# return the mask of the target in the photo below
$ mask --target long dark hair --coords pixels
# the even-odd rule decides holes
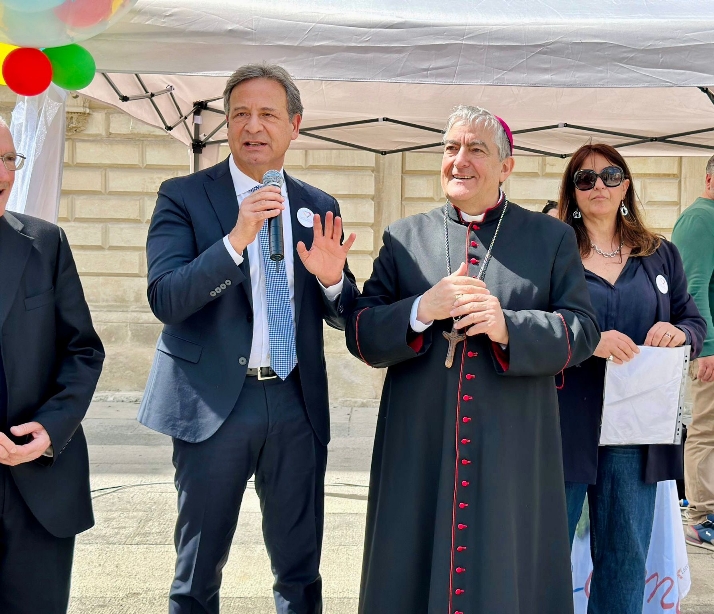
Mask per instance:
[[[642,221],[643,215],[635,194],[631,173],[624,159],[616,149],[609,145],[598,143],[590,143],[580,147],[572,156],[565,170],[560,189],[559,204],[559,218],[574,228],[581,257],[587,257],[591,251],[591,242],[582,218],[576,219],[573,214],[577,208],[574,179],[575,173],[583,167],[587,158],[595,154],[600,154],[609,162],[623,169],[625,178],[630,180],[630,186],[624,196],[624,204],[629,211],[626,217],[618,210],[616,222],[616,234],[625,245],[631,248],[631,256],[649,256],[657,250],[661,243],[662,238],[649,230]]]

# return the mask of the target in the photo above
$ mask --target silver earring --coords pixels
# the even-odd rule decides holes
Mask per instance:
[[[622,215],[622,216],[626,216],[629,214],[629,210],[628,209],[625,205],[624,202],[624,198],[621,202],[620,211]]]
[[[576,208],[573,213],[572,216],[574,219],[581,219],[582,217],[582,215],[579,209],[577,208]]]

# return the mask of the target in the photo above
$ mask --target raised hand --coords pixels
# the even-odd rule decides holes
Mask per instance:
[[[301,240],[297,245],[297,252],[306,269],[311,273],[316,276],[322,285],[327,288],[340,283],[348,252],[357,237],[353,232],[342,245],[341,243],[342,231],[342,221],[340,217],[335,217],[332,212],[326,212],[324,230],[320,216],[316,213],[313,218],[313,229],[314,235],[311,247],[309,251]]]
[[[253,242],[267,219],[280,215],[284,209],[284,198],[277,186],[267,186],[245,197],[240,206],[236,224],[228,236],[229,241],[238,254],[242,254],[248,244]]]

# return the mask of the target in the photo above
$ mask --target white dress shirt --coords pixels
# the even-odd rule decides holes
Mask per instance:
[[[253,331],[252,344],[248,367],[253,368],[270,366],[270,356],[265,271],[259,236],[256,236],[255,240],[246,247],[249,260],[253,307]],[[295,315],[294,282],[294,263],[293,236],[289,202],[286,184],[283,183],[281,194],[285,198],[282,216],[284,245],[286,246],[283,262],[286,268],[292,316],[294,321]],[[235,189],[239,207],[254,187],[262,185],[243,173],[236,165],[231,154],[229,158],[229,168]],[[320,284],[328,300],[333,301],[341,294],[345,274],[337,285],[326,288]],[[241,265],[244,259],[234,248],[226,235],[223,240],[227,250],[237,265]]]

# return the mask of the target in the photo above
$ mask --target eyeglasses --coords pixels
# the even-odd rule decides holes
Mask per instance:
[[[5,167],[8,172],[13,172],[22,168],[24,164],[26,158],[24,155],[12,152],[8,152],[0,156]]]
[[[590,169],[586,169],[577,171],[574,176],[574,183],[577,190],[584,191],[592,190],[595,186],[599,176],[603,183],[606,187],[616,187],[622,184],[625,178],[623,169],[617,166],[608,166],[598,173]]]

